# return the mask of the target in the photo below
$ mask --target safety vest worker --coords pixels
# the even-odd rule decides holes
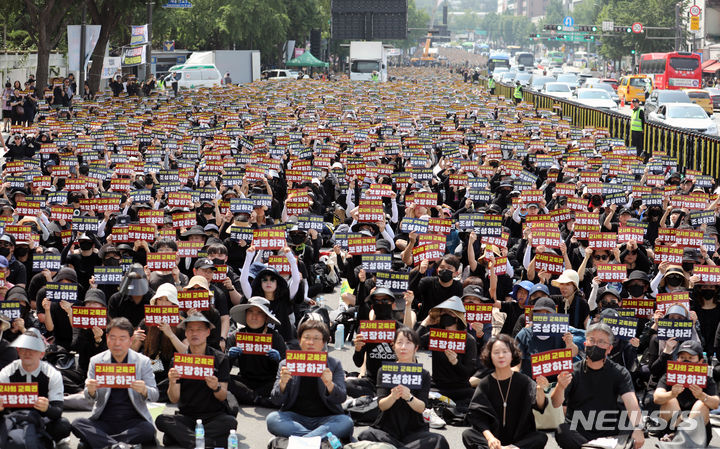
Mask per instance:
[[[635,147],[637,156],[641,158],[642,156],[646,163],[648,159],[648,154],[644,152],[644,146],[643,125],[645,120],[644,111],[640,106],[638,98],[634,98],[631,103],[632,111],[630,123],[631,145]]]
[[[516,104],[520,103],[522,100],[522,85],[521,87],[519,80],[516,84],[513,95]]]
[[[495,85],[496,85],[494,78],[490,77],[489,76],[487,86],[491,94],[493,94],[495,89]]]

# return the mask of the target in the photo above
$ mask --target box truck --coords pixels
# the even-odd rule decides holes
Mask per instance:
[[[387,82],[387,54],[382,42],[376,41],[365,42],[363,41],[355,41],[350,43],[350,80],[371,81],[373,72],[377,72],[379,81],[383,82]]]

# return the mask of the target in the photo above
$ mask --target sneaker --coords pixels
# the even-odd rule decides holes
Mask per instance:
[[[425,422],[429,424],[430,428],[439,429],[446,427],[446,422],[437,415],[434,409],[425,409],[423,413],[423,418]]]

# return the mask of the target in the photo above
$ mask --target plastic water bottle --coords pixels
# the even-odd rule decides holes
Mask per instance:
[[[325,296],[317,296],[316,299],[316,303],[318,307],[324,307],[325,302],[324,297]]]
[[[333,449],[338,449],[342,447],[342,443],[340,441],[335,435],[330,432],[329,431],[326,435],[328,442]]]
[[[195,449],[205,449],[205,436],[204,427],[201,419],[196,420],[195,437]]]
[[[228,443],[227,448],[230,449],[238,449],[238,437],[235,430],[231,430],[229,435],[228,438]]]
[[[344,324],[341,323],[337,325],[335,333],[335,342],[334,346],[336,350],[342,350],[344,347],[345,332],[344,328]]]

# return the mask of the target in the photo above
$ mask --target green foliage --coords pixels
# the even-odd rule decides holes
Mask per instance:
[[[524,16],[516,16],[508,14],[503,14],[489,13],[482,18],[477,28],[488,31],[488,40],[499,46],[515,45],[528,46],[528,34],[535,33],[536,28],[529,18]]]

